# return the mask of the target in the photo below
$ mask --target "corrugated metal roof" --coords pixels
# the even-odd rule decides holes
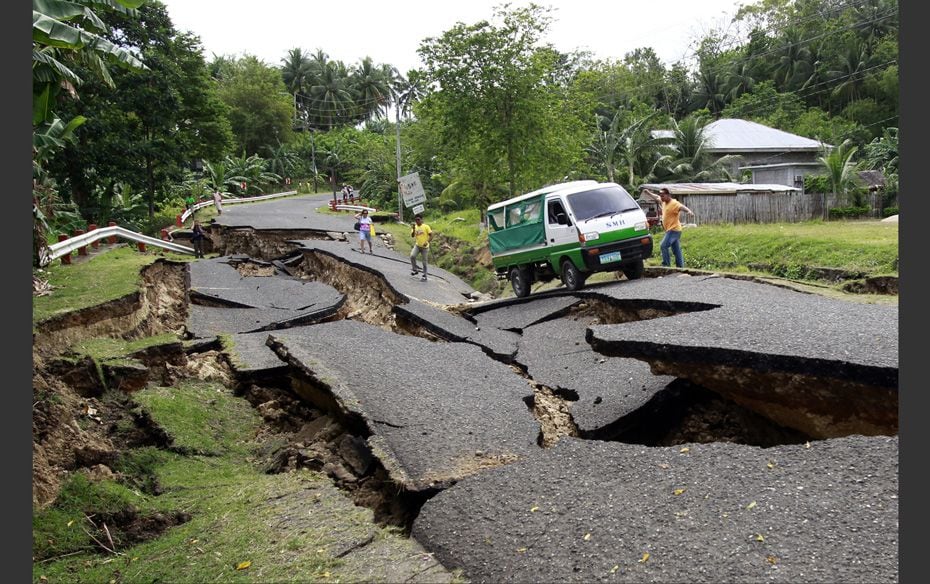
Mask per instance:
[[[640,191],[645,188],[657,193],[660,188],[667,188],[672,195],[703,194],[735,194],[739,192],[789,192],[801,191],[797,188],[785,185],[773,184],[756,184],[723,182],[721,183],[685,183],[645,184],[640,186]]]
[[[758,165],[740,166],[738,170],[745,170],[764,169],[775,168],[798,167],[819,167],[824,166],[819,162],[792,162],[788,163],[766,164]]]
[[[738,119],[720,119],[705,126],[705,137],[711,142],[707,150],[712,152],[731,151],[821,151],[821,142],[799,136],[750,121]]]

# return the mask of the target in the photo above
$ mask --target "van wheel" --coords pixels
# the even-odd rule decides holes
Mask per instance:
[[[562,281],[566,288],[572,291],[580,290],[584,286],[585,278],[581,272],[576,267],[571,260],[565,260],[562,264],[562,273],[561,275]]]
[[[515,296],[522,298],[528,296],[530,292],[531,284],[531,279],[529,271],[525,268],[513,267],[510,272],[510,280]]]
[[[644,260],[638,260],[638,261],[622,266],[621,270],[628,280],[633,280],[642,278],[644,273]]]

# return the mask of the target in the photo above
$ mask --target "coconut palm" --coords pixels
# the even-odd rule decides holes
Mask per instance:
[[[354,95],[356,108],[361,119],[367,119],[373,116],[381,118],[391,101],[391,85],[385,73],[384,67],[375,66],[370,57],[365,57],[353,71],[350,77],[350,86]]]
[[[316,84],[310,88],[310,95],[313,101],[313,116],[317,121],[317,125],[330,129],[344,123],[350,121],[350,116],[354,101],[351,93],[345,66],[340,62],[328,61],[320,72]]]
[[[854,185],[855,175],[859,165],[851,160],[859,148],[853,145],[851,139],[846,139],[838,146],[832,149],[822,144],[822,155],[817,159],[823,166],[829,179],[833,194],[847,195],[850,188]]]
[[[678,122],[673,120],[673,128],[674,134],[670,145],[673,153],[665,156],[658,166],[668,175],[663,177],[666,181],[687,182],[706,182],[720,180],[733,180],[728,168],[731,164],[739,159],[739,156],[729,155],[716,159],[707,153],[707,148],[711,145],[705,134],[705,130],[708,120],[702,115],[692,115]]]

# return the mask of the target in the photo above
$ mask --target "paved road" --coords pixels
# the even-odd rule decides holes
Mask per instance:
[[[261,279],[234,274],[222,259],[192,264],[192,300],[212,305],[194,305],[190,325],[201,335],[267,330],[233,335],[231,350],[242,374],[280,371],[283,365],[307,380],[346,416],[361,422],[369,446],[397,483],[410,490],[442,490],[423,507],[411,534],[449,568],[461,568],[471,581],[553,581],[700,582],[745,581],[890,582],[898,580],[897,307],[842,302],[765,285],[716,277],[673,276],[593,285],[573,294],[563,290],[518,300],[469,303],[470,288],[453,275],[439,270],[426,285],[410,277],[406,258],[378,245],[375,254],[360,254],[354,237],[348,242],[299,239],[302,253],[326,256],[328,268],[356,281],[311,286],[280,274]],[[660,398],[675,399],[670,386],[700,385],[777,423],[812,436],[811,441],[765,448],[725,442],[658,447],[562,437],[552,449],[539,446],[540,425],[529,410],[534,383],[552,387],[568,398],[569,409],[582,435],[592,435],[633,417]],[[317,195],[231,208],[222,215],[222,225],[272,229],[346,231],[353,220],[313,213],[328,198]],[[358,282],[380,289],[381,314],[395,316],[400,329],[349,320],[311,324],[299,320],[357,293]],[[204,317],[205,309],[244,316]],[[608,307],[596,319],[586,305]]]

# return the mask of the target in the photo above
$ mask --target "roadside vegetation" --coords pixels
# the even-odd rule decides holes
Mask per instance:
[[[393,530],[372,527],[369,510],[357,507],[332,487],[326,476],[310,471],[266,475],[261,464],[260,417],[245,399],[234,397],[227,388],[215,383],[188,381],[174,387],[150,387],[132,395],[131,408],[146,413],[170,438],[169,448],[145,446],[122,451],[111,479],[93,480],[78,472],[67,481],[53,506],[33,514],[34,580],[46,582],[179,581],[191,582],[340,581],[354,578],[333,552],[353,541],[366,539],[373,528],[375,538],[395,537]],[[268,504],[276,500],[287,500],[289,505]]]

